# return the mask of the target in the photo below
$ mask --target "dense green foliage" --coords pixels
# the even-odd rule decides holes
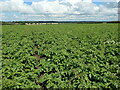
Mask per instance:
[[[24,26],[26,25],[3,26],[2,44],[3,48],[2,53],[2,73],[3,81],[2,79],[3,88],[119,88],[119,80],[120,72],[119,61],[118,57],[120,53],[117,48],[120,48],[120,43],[118,39],[118,28],[117,24],[63,24],[59,25],[38,25]]]

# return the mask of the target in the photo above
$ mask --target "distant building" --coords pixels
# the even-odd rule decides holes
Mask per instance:
[[[25,25],[41,25],[52,24],[60,24],[58,23],[25,23]]]

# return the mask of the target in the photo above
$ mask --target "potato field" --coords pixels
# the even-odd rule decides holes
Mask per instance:
[[[40,88],[44,90],[47,89],[60,88],[58,89],[68,88],[72,89],[83,88],[112,88],[115,90],[115,88],[120,88],[120,68],[119,59],[120,53],[119,51],[120,45],[118,29],[118,24],[59,24],[57,25],[3,25],[2,28],[2,88],[6,90],[9,88]]]

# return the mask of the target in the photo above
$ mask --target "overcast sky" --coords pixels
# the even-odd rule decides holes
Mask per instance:
[[[109,21],[118,20],[118,1],[120,1],[120,0],[0,0],[0,10],[1,8],[0,16],[1,17],[0,19],[6,21],[12,21],[21,20],[28,21],[35,20],[33,21],[46,20],[55,20],[64,21],[68,20],[72,21],[76,20],[83,21]]]

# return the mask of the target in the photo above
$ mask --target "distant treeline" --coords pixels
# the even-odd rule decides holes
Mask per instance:
[[[1,22],[2,25],[25,25],[25,23],[23,22]]]
[[[82,24],[87,23],[88,24],[95,23],[93,24],[98,23],[120,23],[120,21],[1,21],[0,24],[5,25],[26,25],[28,23],[32,24],[33,23],[59,23],[57,24],[62,23],[73,23]]]

